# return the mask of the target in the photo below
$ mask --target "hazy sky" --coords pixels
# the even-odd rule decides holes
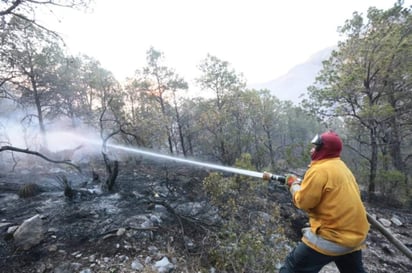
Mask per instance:
[[[56,11],[50,27],[61,33],[67,43],[71,54],[83,53],[98,59],[103,67],[113,72],[119,81],[128,76],[133,76],[134,71],[146,65],[146,52],[151,46],[164,53],[166,65],[174,69],[192,85],[193,79],[199,75],[198,66],[208,53],[230,63],[238,73],[243,73],[248,83],[260,83],[272,80],[284,74],[295,65],[305,62],[310,56],[320,50],[335,45],[340,38],[336,28],[343,25],[346,19],[350,19],[354,11],[366,14],[368,7],[374,6],[380,9],[387,9],[393,6],[396,0],[297,0],[293,1],[275,0],[120,0],[113,1],[96,0],[92,11],[87,12],[73,11]],[[404,1],[410,5],[412,0]],[[59,24],[55,18],[61,19]]]

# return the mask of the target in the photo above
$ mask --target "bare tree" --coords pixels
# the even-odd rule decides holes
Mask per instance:
[[[102,111],[99,119],[100,131],[100,135],[103,142],[102,145],[102,154],[106,169],[107,177],[105,182],[105,186],[107,190],[112,191],[119,171],[119,164],[118,160],[113,160],[108,156],[107,149],[107,142],[113,137],[121,132],[121,124],[117,118],[113,114],[112,104],[113,98],[109,98],[107,105],[102,106]],[[116,128],[110,132],[106,134],[105,132],[109,128]],[[108,113],[108,106],[110,111],[112,113]]]
[[[0,17],[2,26],[7,23],[8,19],[7,17],[17,17],[25,21],[43,29],[48,30],[48,29],[40,24],[36,20],[36,11],[40,8],[48,9],[51,13],[53,8],[70,8],[79,9],[88,7],[91,2],[90,0],[2,0],[0,3]]]

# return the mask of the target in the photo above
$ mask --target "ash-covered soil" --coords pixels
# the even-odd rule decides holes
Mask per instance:
[[[0,171],[0,272],[9,273],[52,273],[141,272],[198,272],[199,268],[204,268],[209,272],[216,272],[204,251],[211,244],[208,240],[211,231],[218,227],[221,220],[218,216],[215,208],[210,205],[202,189],[202,179],[210,173],[206,170],[171,162],[156,162],[149,160],[144,160],[131,164],[121,164],[115,188],[112,192],[102,191],[100,187],[106,176],[103,163],[99,167],[82,166],[83,174],[62,166],[47,165],[22,168],[18,166],[13,171],[3,166]],[[367,247],[364,251],[364,264],[369,273],[398,272],[412,272],[412,261],[403,254],[378,231],[372,226],[367,242]],[[370,214],[384,221],[391,233],[408,247],[412,248],[412,214],[410,210],[365,203]],[[306,222],[305,214],[295,209],[290,202],[288,194],[280,187],[271,187],[270,201],[279,202],[289,240],[283,243],[291,245],[301,237],[299,231]],[[41,219],[28,229],[38,233],[27,236],[39,237],[36,242],[18,241],[13,234],[25,221],[34,217]],[[36,184],[38,188],[33,189],[33,196],[23,198],[19,196],[21,187],[26,184]],[[73,190],[70,194],[65,194],[61,177],[66,177]],[[327,273],[338,272],[333,265],[329,265],[321,271]]]

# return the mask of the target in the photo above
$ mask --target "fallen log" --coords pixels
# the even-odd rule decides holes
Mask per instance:
[[[371,225],[379,230],[390,242],[394,245],[404,254],[410,259],[412,260],[412,251],[396,238],[394,237],[392,233],[388,230],[377,220],[372,216],[369,214],[367,214],[367,218]]]

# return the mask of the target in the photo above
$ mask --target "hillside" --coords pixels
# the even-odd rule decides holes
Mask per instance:
[[[273,95],[282,100],[289,100],[297,104],[300,102],[307,91],[307,87],[313,84],[318,73],[322,68],[322,61],[328,58],[333,48],[329,47],[322,50],[314,54],[306,61],[294,67],[285,74],[273,80],[263,83],[250,85],[249,88],[262,89],[269,89]]]

